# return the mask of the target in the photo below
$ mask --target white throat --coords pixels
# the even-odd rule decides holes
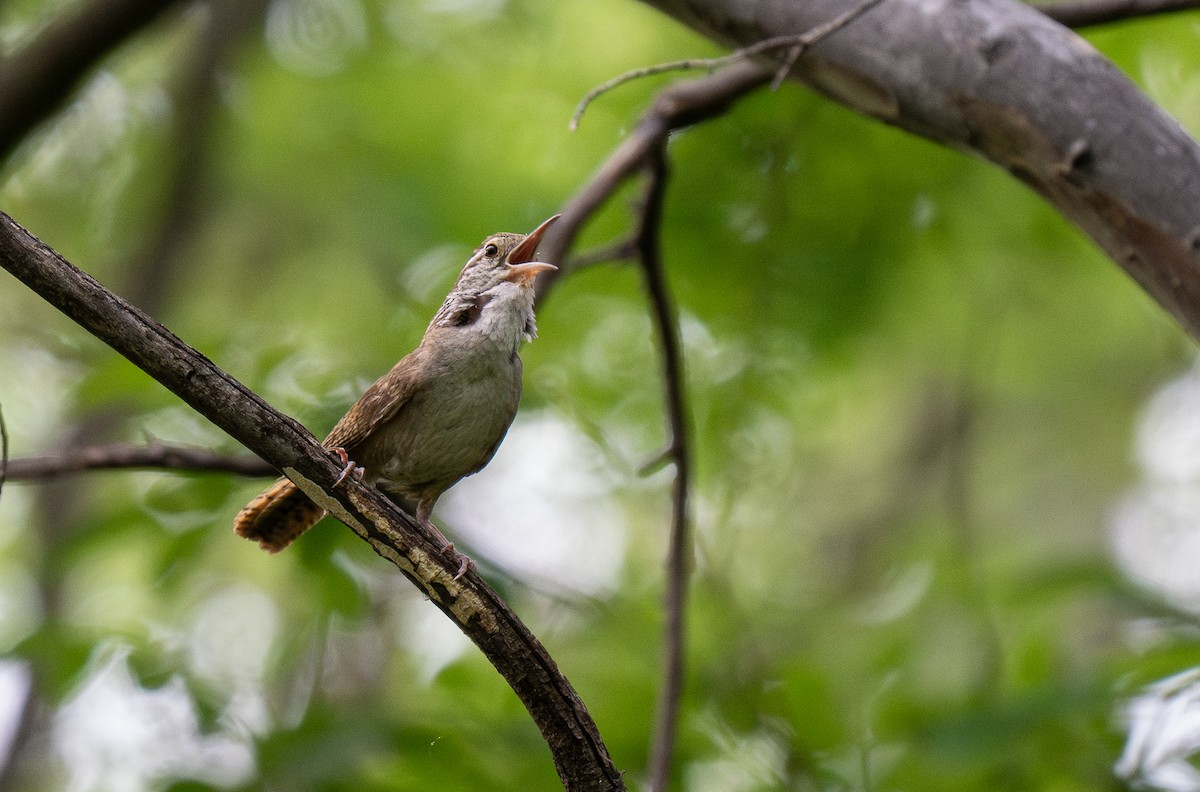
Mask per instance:
[[[484,293],[484,298],[490,298],[483,306],[476,325],[478,330],[494,341],[504,346],[511,346],[515,349],[523,338],[528,340],[536,337],[536,326],[534,318],[533,304],[534,294],[532,289],[505,280]]]

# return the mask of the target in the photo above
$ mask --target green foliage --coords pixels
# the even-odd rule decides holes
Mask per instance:
[[[667,273],[681,312],[694,431],[696,555],[676,782],[685,790],[1119,789],[1127,703],[1149,686],[1200,664],[1195,606],[1122,562],[1116,515],[1154,481],[1137,444],[1146,402],[1190,365],[1192,345],[1146,295],[1035,196],[994,168],[854,115],[792,85],[744,99],[726,116],[675,136],[663,242]],[[218,76],[219,105],[204,127],[179,129],[182,103],[172,75],[190,60],[202,17],[188,13],[153,28],[109,58],[60,117],[41,128],[4,169],[0,205],[37,235],[120,292],[137,287],[133,263],[159,229],[180,134],[205,136],[194,224],[176,239],[154,315],[266,398],[322,435],[365,386],[414,345],[471,247],[490,231],[530,229],[574,193],[619,142],[665,77],[639,81],[599,98],[574,134],[566,130],[575,103],[590,87],[627,68],[720,50],[637,3],[312,3],[340,20],[343,39],[303,56],[271,36],[279,16],[304,4],[280,0]],[[5,488],[0,503],[0,654],[31,669],[55,731],[26,777],[29,788],[117,789],[114,780],[80,781],[90,762],[130,768],[143,753],[158,763],[129,789],[515,790],[556,788],[549,753],[520,705],[489,665],[391,568],[330,519],[281,556],[267,556],[229,531],[231,517],[264,483],[215,474],[115,472]],[[602,264],[566,277],[538,313],[541,338],[527,348],[522,423],[533,456],[499,458],[487,473],[533,483],[491,503],[464,481],[439,517],[539,635],[583,696],[632,788],[641,786],[660,674],[662,569],[671,471],[637,475],[664,443],[659,367],[636,269]],[[0,396],[16,457],[86,440],[155,440],[235,452],[235,444],[9,279],[0,284]],[[1200,131],[1199,20],[1194,13],[1107,27],[1090,38],[1187,128]],[[71,714],[113,667],[128,674],[130,709],[98,733]],[[612,241],[627,230],[629,190],[585,230],[585,246]],[[25,1],[2,9],[6,42],[16,42],[48,7]],[[494,536],[469,507],[478,502],[535,531]],[[536,572],[489,548],[537,558],[571,541]],[[561,570],[603,566],[614,565],[586,585]],[[140,706],[170,700],[183,709],[169,716]]]

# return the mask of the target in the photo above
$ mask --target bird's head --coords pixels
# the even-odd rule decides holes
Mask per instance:
[[[487,237],[471,255],[432,325],[461,327],[475,323],[490,304],[494,309],[507,304],[520,313],[525,335],[531,338],[536,332],[532,313],[534,280],[540,272],[558,269],[552,264],[535,260],[537,249],[546,231],[560,216],[555,214],[528,234],[500,233]]]
[[[478,294],[487,293],[501,284],[510,283],[531,289],[538,273],[558,269],[552,264],[535,260],[536,251],[547,229],[558,219],[559,215],[554,215],[527,235],[511,233],[499,233],[489,236],[475,249],[461,273],[455,286],[455,291]]]

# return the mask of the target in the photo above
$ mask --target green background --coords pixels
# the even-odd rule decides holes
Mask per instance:
[[[1163,726],[1156,760],[1130,740],[1132,703],[1187,699],[1190,676],[1170,690],[1147,687],[1200,665],[1200,542],[1200,415],[1193,343],[1135,284],[1038,198],[994,167],[864,119],[792,84],[746,97],[725,116],[674,135],[663,238],[666,273],[680,308],[693,427],[696,558],[675,786],[688,790],[1093,790],[1126,788],[1122,774],[1168,790],[1155,771],[1186,771],[1193,745]],[[494,230],[529,231],[575,192],[628,132],[655,91],[679,75],[640,80],[602,96],[570,133],[572,108],[589,88],[628,68],[722,50],[634,2],[277,0],[218,68],[212,112],[196,120],[185,82],[206,17],[198,8],[171,14],[103,61],[67,108],[29,138],[0,172],[0,207],[73,262],[122,294],[143,289],[146,250],[164,227],[180,156],[198,144],[200,167],[184,181],[189,220],[150,267],[164,283],[142,301],[157,319],[321,437],[364,387],[415,344],[473,245]],[[0,499],[0,652],[8,678],[31,668],[43,710],[18,781],[27,789],[529,790],[557,787],[548,749],[496,672],[396,572],[333,520],[274,558],[232,534],[231,517],[265,482],[222,475],[111,471],[35,485],[8,483]],[[595,265],[563,279],[539,311],[540,339],[525,348],[525,394],[517,424],[491,468],[447,494],[436,517],[542,639],[588,705],[631,788],[642,783],[660,669],[663,573],[671,472],[637,473],[665,444],[661,379],[639,274],[633,265]],[[237,452],[238,446],[5,274],[0,277],[0,396],[14,457],[47,453],[80,441],[160,441]],[[1200,12],[1087,31],[1086,36],[1190,131],[1200,134]],[[0,43],[17,50],[62,3],[9,2],[0,9]],[[616,239],[630,223],[628,190],[587,226],[582,248]]]

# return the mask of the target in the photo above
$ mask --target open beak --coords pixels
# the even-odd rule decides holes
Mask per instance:
[[[539,272],[558,269],[552,264],[533,260],[541,240],[548,228],[561,216],[556,214],[542,223],[535,229],[515,248],[510,252],[506,260],[509,269],[504,279],[520,283],[530,283]]]

